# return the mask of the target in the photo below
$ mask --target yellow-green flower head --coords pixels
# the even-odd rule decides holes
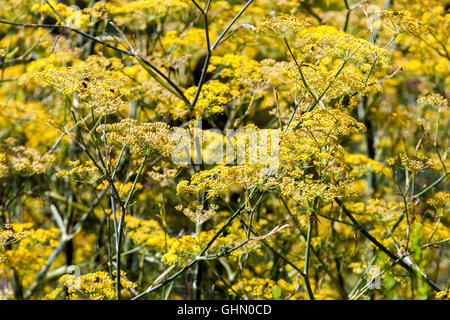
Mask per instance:
[[[273,18],[268,18],[258,23],[255,29],[255,32],[264,34],[274,36],[286,37],[296,33],[301,30],[311,25],[312,21],[308,18],[302,19],[296,17],[292,15],[280,15]]]

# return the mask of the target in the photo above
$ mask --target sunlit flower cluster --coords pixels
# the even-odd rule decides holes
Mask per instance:
[[[66,298],[70,300],[110,300],[116,298],[117,294],[112,281],[108,273],[101,271],[93,273],[86,274],[78,277],[73,275],[65,275],[61,277],[59,281],[67,288],[68,294]],[[122,289],[125,293],[136,286],[134,283],[126,279],[125,276],[121,276],[121,280],[120,282]]]
[[[448,299],[448,246],[450,242],[450,202],[448,189],[450,110],[450,15],[447,2],[437,0],[355,1],[291,1],[115,0],[111,1],[11,0],[0,4],[0,299],[106,300],[121,299],[353,299]]]

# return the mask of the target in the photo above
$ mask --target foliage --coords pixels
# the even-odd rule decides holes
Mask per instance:
[[[220,0],[44,0],[36,1],[12,0],[0,5],[0,261],[1,299],[447,299],[449,287],[450,193],[448,186],[450,111],[448,107],[450,82],[450,2],[441,0],[391,1],[322,0],[318,1]],[[175,156],[195,149],[198,142],[202,148],[203,162],[197,155],[175,162]],[[261,143],[268,133],[271,152],[277,147],[276,157],[263,158]],[[226,146],[231,141],[233,146],[212,163],[216,146]],[[241,130],[241,136],[228,136],[229,130]]]

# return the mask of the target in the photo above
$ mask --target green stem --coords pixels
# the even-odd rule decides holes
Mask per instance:
[[[310,256],[311,242],[313,226],[313,220],[312,215],[310,215],[306,242],[306,249],[305,254],[304,265],[305,283],[307,288],[308,294],[311,300],[315,300],[314,297],[309,280],[309,270]]]
[[[349,211],[338,198],[333,198],[342,209],[344,213],[353,223],[358,230],[370,241],[377,247],[387,255],[396,263],[397,263],[412,274],[420,273],[431,287],[438,292],[443,290],[439,286],[428,278],[428,276],[419,270],[415,270],[411,265],[406,263],[403,257],[398,257],[378,241],[361,225],[358,222]]]
[[[229,226],[236,217],[244,210],[245,206],[245,202],[241,204],[241,205],[225,223],[207,244],[194,259],[181,269],[171,276],[159,284],[153,287],[148,288],[148,289],[134,297],[132,300],[136,300],[164,286],[174,280],[185,272],[189,269],[196,263],[199,261],[197,258],[202,257],[205,253],[217,239]],[[256,191],[255,187],[249,197],[251,199]],[[261,193],[259,199],[263,197],[264,193]]]

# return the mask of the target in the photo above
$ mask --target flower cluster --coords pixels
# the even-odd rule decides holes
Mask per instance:
[[[0,299],[194,299],[444,299],[448,294],[447,256],[450,234],[448,178],[449,158],[450,14],[444,0],[361,1],[329,0],[325,1],[121,0],[106,1],[8,0],[0,5],[0,260]],[[376,278],[382,286],[374,291],[370,281]]]
[[[62,276],[59,280],[67,289],[68,294],[66,298],[70,300],[111,300],[117,298],[117,291],[114,287],[114,283],[111,279],[107,272],[101,271],[82,275],[78,277],[70,274]],[[126,275],[121,275],[120,284],[122,288],[123,294],[127,294],[130,295],[130,289],[134,288],[136,284],[126,279]]]
[[[173,130],[166,123],[160,122],[139,123],[138,121],[130,118],[126,118],[119,122],[99,127],[97,130],[104,133],[104,138],[125,146],[129,149],[131,154],[139,156],[149,156],[156,153],[166,157],[168,157],[177,144],[181,143],[183,137],[177,130]]]
[[[54,155],[48,154],[44,154],[33,148],[29,148],[19,145],[15,145],[18,143],[13,139],[9,139],[0,145],[0,178],[7,178],[16,175],[25,176],[29,176],[37,174],[43,174],[47,172],[49,166],[53,163],[55,159]]]
[[[420,104],[433,106],[432,107],[439,113],[445,111],[448,107],[448,99],[446,99],[440,95],[438,94],[432,94],[421,98],[416,101]]]
[[[240,298],[255,300],[276,300],[285,299],[288,297],[291,299],[297,299],[302,296],[296,292],[295,284],[289,284],[284,280],[278,280],[277,282],[269,279],[263,278],[252,278],[250,279],[244,279],[240,281],[229,289],[229,294],[233,296],[244,296]]]
[[[210,209],[205,210],[201,204],[197,201],[193,201],[185,208],[182,207],[184,206],[177,206],[176,209],[183,212],[183,214],[190,218],[193,222],[199,225],[205,222],[210,218],[215,215],[216,211],[218,208],[218,206],[213,204]]]
[[[101,66],[102,60],[94,57],[85,63],[81,63],[63,70],[63,68],[58,69],[58,71],[52,70],[42,72],[37,76],[44,82],[58,89],[63,93],[67,95],[74,95],[74,99],[79,99],[80,101],[75,100],[74,105],[76,107],[82,102],[85,107],[89,110],[93,110],[100,115],[105,115],[125,111],[129,109],[129,104],[121,97],[128,92],[124,87],[128,79],[115,70],[108,70]],[[110,67],[114,68],[113,62]]]
[[[206,192],[207,198],[215,197],[229,190],[234,187],[240,187],[248,191],[257,186],[263,186],[265,182],[265,177],[261,169],[253,165],[240,165],[236,166],[218,166],[210,170],[204,170],[192,176],[190,181],[183,181],[178,184],[176,193],[180,195],[191,192]]]
[[[146,220],[131,216],[125,216],[125,229],[126,227],[128,237],[137,245],[142,245],[146,247],[157,252],[163,251],[164,247],[170,247],[174,241],[174,238],[168,237],[166,233],[160,225],[157,220]]]
[[[402,168],[405,168],[413,172],[415,172],[423,170],[432,164],[431,160],[427,157],[424,155],[419,154],[416,156],[412,157],[403,153],[391,158],[387,160],[387,162],[390,166],[394,166]]]
[[[371,63],[377,58],[381,64],[388,64],[390,54],[386,49],[380,48],[365,40],[358,38],[351,34],[339,30],[331,26],[320,26],[306,29],[301,32],[296,45],[302,53],[316,57],[331,57],[354,63]]]
[[[42,228],[33,228],[32,223],[25,223],[23,224],[13,224],[2,230],[1,235],[3,244],[2,253],[2,260],[0,263],[0,270],[8,274],[17,272],[23,286],[29,285],[35,280],[35,276],[46,263],[47,258],[50,256],[53,250],[58,244],[58,238],[61,231],[57,228],[44,229]]]
[[[389,10],[384,10],[379,13],[380,17],[388,28],[394,33],[398,33],[403,32],[408,33],[414,35],[420,35],[425,32],[429,29],[418,19],[412,15],[410,11],[404,10],[395,11]]]
[[[202,91],[194,108],[191,111],[191,107],[183,102],[179,102],[176,107],[173,114],[175,118],[184,118],[189,115],[193,114],[197,116],[207,116],[223,112],[223,106],[230,102],[234,96],[239,95],[239,92],[231,89],[228,85],[217,80],[211,80],[202,87]],[[194,86],[186,90],[185,94],[188,99],[193,99],[197,91],[198,87]]]
[[[285,37],[296,33],[312,24],[312,22],[310,18],[300,19],[291,15],[282,15],[272,18],[267,18],[263,21],[259,22],[255,29],[255,32],[260,33],[276,36]]]

